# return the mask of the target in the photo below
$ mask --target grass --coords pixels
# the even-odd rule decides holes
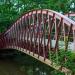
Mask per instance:
[[[51,54],[48,55],[51,56],[51,60],[55,62],[56,63],[57,63],[57,66],[59,64],[63,66],[72,70],[72,72],[74,72],[75,74],[75,53],[71,52],[71,50],[68,51],[68,50],[65,51],[64,49],[60,49],[57,53],[59,54],[54,54],[56,53],[51,51]],[[66,57],[66,62],[65,60]],[[58,63],[56,62],[58,61]]]

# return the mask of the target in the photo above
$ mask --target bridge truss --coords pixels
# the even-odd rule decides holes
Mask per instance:
[[[44,10],[34,10],[26,13],[15,22],[6,32],[0,35],[0,48],[2,49],[7,48],[11,48],[19,50],[33,57],[50,66],[57,70],[58,70],[65,73],[65,75],[69,75],[69,74],[71,75],[71,70],[70,70],[66,68],[61,64],[66,63],[67,59],[68,60],[65,53],[64,57],[62,59],[62,63],[60,62],[59,57],[60,57],[59,52],[63,50],[65,52],[70,51],[74,51],[75,49],[75,22],[71,20],[65,16],[61,14],[51,10],[42,9]],[[55,60],[54,62],[53,60],[53,55]]]

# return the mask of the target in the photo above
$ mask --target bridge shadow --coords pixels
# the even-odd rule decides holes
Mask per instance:
[[[22,52],[18,51],[14,49],[2,49],[0,52],[0,60],[6,59],[7,60],[13,61],[20,65],[22,67],[20,68],[24,70],[25,69],[27,73],[27,75],[52,75],[56,75],[56,72],[52,67],[45,65],[47,64],[42,63],[34,58],[33,58],[30,56]],[[63,75],[65,74],[60,74]],[[57,73],[59,73],[58,71]],[[55,73],[55,74],[54,74],[54,73]]]

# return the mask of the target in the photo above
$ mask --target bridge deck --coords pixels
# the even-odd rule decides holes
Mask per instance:
[[[40,56],[38,58],[38,54],[34,54],[33,52],[28,52],[30,51],[19,47],[13,46],[9,46],[6,48],[10,49],[8,48],[12,48],[20,51],[23,52],[28,55],[31,56],[36,59],[42,62],[43,63],[44,63],[53,68],[62,72],[67,73],[71,73],[71,70],[68,69],[64,67],[63,66],[61,70],[61,65],[58,65],[52,61],[48,59],[45,59],[44,61],[44,57]]]

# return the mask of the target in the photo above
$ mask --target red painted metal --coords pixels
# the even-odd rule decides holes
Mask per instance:
[[[49,22],[49,29],[48,38],[48,42],[47,46],[49,47],[49,50],[52,50],[51,40],[51,36],[52,28],[54,23],[55,17],[55,13],[53,13],[53,16],[51,22]]]
[[[61,16],[61,19],[57,26],[56,27],[56,31],[57,29],[56,34],[56,42],[54,50],[59,50],[58,46],[59,36],[60,31],[61,32],[60,28],[61,30],[61,25],[63,22],[63,18]]]
[[[74,12],[70,13],[64,14],[65,16],[70,17],[75,16],[75,13]]]
[[[4,33],[0,35],[0,48],[9,48],[7,47],[12,46],[13,49],[14,47],[15,46],[21,49],[22,48],[26,49],[27,52],[28,50],[30,55],[30,52],[33,52],[33,56],[35,53],[38,54],[38,59],[41,56],[43,56],[45,61],[46,58],[48,58],[49,51],[54,51],[59,50],[59,46],[58,42],[60,41],[60,32],[63,31],[64,28],[63,38],[65,38],[65,37],[67,33],[68,38],[71,32],[72,31],[74,43],[75,43],[75,22],[71,20],[63,15],[51,10],[47,10],[43,9],[41,10],[34,10],[30,12],[26,13],[12,25],[10,29],[9,29]],[[53,48],[53,43],[52,41],[55,36],[55,40],[56,42],[54,46]],[[67,50],[68,48],[68,42],[66,48]],[[67,32],[66,30],[66,26],[68,27]],[[55,30],[53,33],[53,29]],[[54,35],[51,34],[55,33],[54,34]],[[56,27],[55,25],[56,23]]]

